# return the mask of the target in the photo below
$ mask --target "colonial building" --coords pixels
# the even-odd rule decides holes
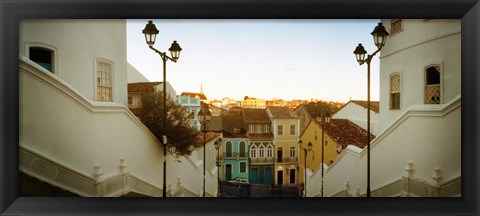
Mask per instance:
[[[335,160],[340,153],[350,145],[360,148],[364,148],[367,144],[367,131],[347,119],[331,119],[330,123],[326,124],[322,127],[322,124],[315,121],[310,121],[303,132],[300,136],[304,146],[312,142],[312,148],[305,157],[305,151],[301,151],[299,163],[300,171],[300,177],[299,175],[300,182],[304,182],[305,171],[304,167],[306,163],[308,177],[313,171],[320,172],[322,162],[324,165],[324,172]],[[322,135],[324,140],[323,147],[323,163],[322,160]],[[371,135],[372,139],[375,137],[372,133]],[[321,131],[324,127],[325,131]]]
[[[266,101],[262,99],[254,98],[245,97],[245,99],[241,101],[241,107],[244,108],[265,108],[266,106]]]
[[[299,118],[295,116],[290,108],[286,107],[267,107],[267,113],[272,122],[272,127],[274,136],[275,156],[275,185],[294,186],[298,183],[298,162],[299,152],[298,141],[300,133],[299,122]]]
[[[248,156],[248,150],[249,142],[244,125],[244,121],[242,115],[226,115],[222,117],[222,132],[223,136],[222,141],[222,179],[227,181],[232,179],[239,178],[249,179],[248,166],[249,159]]]
[[[274,138],[271,126],[271,121],[268,116],[265,109],[250,109],[242,108],[242,115],[247,129],[247,135],[250,141],[249,150],[249,158],[250,182],[256,184],[273,184],[274,156]]]

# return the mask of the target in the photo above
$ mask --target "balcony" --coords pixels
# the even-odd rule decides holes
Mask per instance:
[[[271,163],[273,163],[274,159],[273,157],[257,157],[253,158],[250,158],[250,163],[253,164]]]
[[[237,159],[237,160],[241,159],[243,160],[248,158],[246,151],[245,153],[237,152],[223,152],[223,159]]]
[[[298,158],[296,157],[285,157],[281,158],[277,158],[276,162],[279,163],[289,163],[296,162],[294,163],[298,162]]]

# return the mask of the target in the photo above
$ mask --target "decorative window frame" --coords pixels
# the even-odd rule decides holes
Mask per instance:
[[[39,47],[51,50],[52,52],[53,50],[53,63],[52,74],[59,76],[60,73],[58,72],[60,71],[58,61],[59,52],[57,47],[51,44],[43,42],[39,42],[29,41],[24,43],[24,48],[25,58],[26,56],[29,60],[30,58],[30,48],[33,47]]]
[[[265,158],[266,156],[266,149],[264,145],[263,144],[260,144],[259,148],[258,146],[258,158]]]
[[[392,111],[395,110],[402,110],[403,100],[403,78],[402,74],[404,74],[400,71],[401,72],[394,72],[389,75],[388,80],[388,99],[389,97],[388,104],[388,109]],[[399,108],[397,109],[393,109],[392,107],[392,103],[391,96],[393,92],[392,91],[392,77],[398,75],[399,77],[399,79],[400,85],[398,93],[400,94],[400,101]]]
[[[289,127],[289,135],[291,136],[295,136],[296,134],[296,125],[294,124],[290,124]],[[293,129],[292,131],[292,127],[293,125]],[[293,131],[293,135],[292,133]]]
[[[115,99],[116,96],[115,91],[116,88],[115,85],[115,66],[114,61],[111,60],[106,58],[100,57],[95,57],[94,60],[93,64],[94,64],[93,78],[94,94],[94,99],[96,102],[109,103],[117,101]],[[98,100],[97,95],[98,94],[97,87],[98,87],[97,80],[97,66],[99,62],[107,63],[111,65],[111,88],[112,90],[111,101],[104,101]]]
[[[252,145],[250,146],[250,150],[249,152],[250,158],[257,158],[257,149],[256,145]]]
[[[266,157],[269,158],[273,158],[274,156],[274,146],[272,144],[268,144],[266,148]]]
[[[403,19],[390,19],[390,35],[389,35],[390,37],[398,34],[404,31],[404,26]],[[393,24],[396,22],[401,22],[400,30],[395,32],[393,30]]]
[[[431,61],[427,63],[426,63],[424,67],[423,68],[423,84],[422,88],[423,96],[423,104],[425,101],[425,89],[427,82],[427,76],[426,72],[427,68],[434,66],[439,66],[440,70],[439,69],[440,77],[440,104],[443,104],[444,102],[444,62],[442,61]]]

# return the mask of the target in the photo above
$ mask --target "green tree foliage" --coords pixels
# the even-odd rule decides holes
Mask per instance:
[[[316,102],[309,102],[305,107],[308,113],[313,117],[322,116],[320,115],[325,115],[327,111],[331,114],[335,113],[339,109],[335,106],[338,104],[330,104],[329,102],[323,101],[318,101]]]
[[[143,95],[141,99],[141,107],[136,110],[136,114],[139,118],[162,143],[164,132],[167,137],[167,152],[177,157],[189,155],[192,151],[192,147],[196,140],[197,131],[191,127],[189,123],[192,117],[187,113],[186,109],[182,107],[171,99],[170,97],[167,97],[167,109],[166,132],[163,126],[164,111],[163,110],[163,92],[156,92]]]

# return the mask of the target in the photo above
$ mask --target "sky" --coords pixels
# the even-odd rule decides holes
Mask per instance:
[[[270,100],[274,98],[288,100],[300,99],[305,100],[316,99],[328,101],[347,102],[351,100],[367,100],[367,65],[358,66],[353,51],[360,42],[370,54],[376,50],[371,33],[380,19],[362,20],[240,20],[186,20],[178,19],[166,20],[152,20],[159,31],[154,47],[170,55],[168,49],[175,39],[182,48],[179,60],[175,63],[171,61],[167,62],[167,80],[179,94],[183,92],[200,92],[201,84],[208,99],[221,99],[225,97],[241,100],[246,96]],[[148,20],[127,20],[127,61],[151,81],[163,81],[163,64],[160,56],[148,48],[142,31]],[[377,54],[371,62],[371,101],[379,100],[379,60]]]

